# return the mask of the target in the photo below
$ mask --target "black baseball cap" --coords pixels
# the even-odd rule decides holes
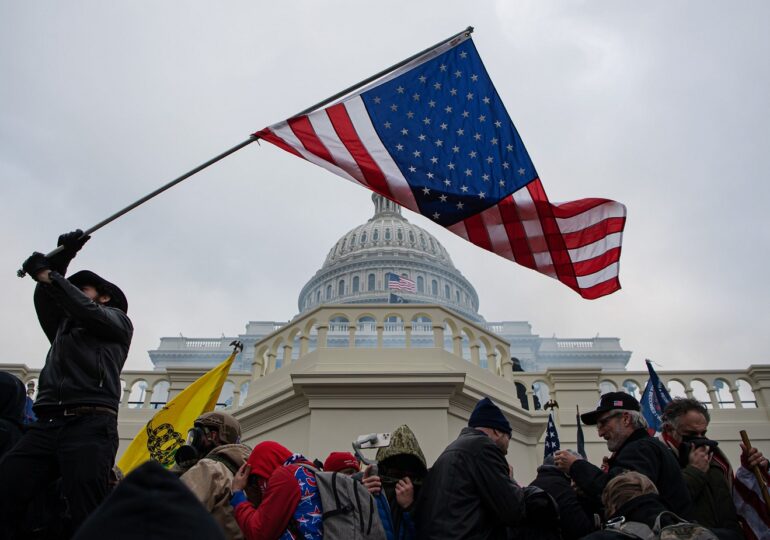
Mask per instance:
[[[582,422],[587,425],[596,425],[599,416],[606,411],[619,410],[640,411],[640,405],[638,400],[631,395],[625,392],[609,392],[601,396],[599,403],[596,410],[581,414],[580,417]]]

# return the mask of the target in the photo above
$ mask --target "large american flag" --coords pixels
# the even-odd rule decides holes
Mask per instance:
[[[432,220],[477,245],[558,280],[590,300],[619,290],[618,269],[626,210],[622,204],[610,200],[593,198],[557,204],[549,202],[534,166],[468,34],[440,46],[337,103],[320,110],[275,124],[253,135],[380,194]]]
[[[392,273],[387,274],[388,285],[388,289],[393,290],[403,291],[415,293],[416,291],[416,286],[414,281],[402,276]]]

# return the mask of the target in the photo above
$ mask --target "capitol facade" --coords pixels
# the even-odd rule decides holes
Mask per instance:
[[[233,340],[244,343],[217,401],[241,422],[243,443],[253,446],[264,440],[277,440],[292,450],[321,460],[332,451],[347,450],[359,435],[390,431],[406,423],[415,434],[430,465],[466,424],[476,402],[485,395],[498,404],[513,428],[508,458],[518,481],[529,483],[543,459],[543,434],[549,417],[543,406],[549,401],[557,403],[553,412],[563,448],[576,448],[577,430],[576,408],[592,411],[601,393],[621,389],[639,397],[648,373],[626,371],[631,352],[622,349],[618,338],[562,338],[538,336],[527,321],[488,321],[479,313],[479,296],[435,237],[405,219],[397,205],[375,194],[372,218],[343,235],[331,248],[323,264],[299,292],[297,315],[289,321],[249,321],[243,334],[217,337],[161,337],[159,348],[149,351],[154,370],[121,372],[123,395],[119,410],[119,456],[161,407],[231,353]],[[738,461],[739,427],[747,430],[762,452],[770,455],[770,365],[763,364],[739,370],[658,372],[673,395],[696,397],[712,409],[709,432],[735,465]],[[591,461],[599,464],[608,449],[592,428],[585,429],[586,450]],[[34,385],[41,371],[22,364],[4,364],[0,368],[15,374],[26,384]],[[390,291],[387,274],[395,274],[414,282],[414,291]]]

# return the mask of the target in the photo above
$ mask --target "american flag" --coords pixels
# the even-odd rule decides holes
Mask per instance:
[[[618,269],[626,210],[622,204],[609,200],[592,198],[563,203],[550,203],[533,164],[468,34],[443,44],[331,106],[275,124],[253,135],[378,193],[429,218],[476,245],[556,279],[591,300],[619,290]]]
[[[409,292],[416,293],[416,286],[415,282],[405,277],[392,273],[387,274],[388,285],[388,289],[392,290],[396,290]]]
[[[560,441],[552,413],[550,412],[546,429],[546,435],[544,445],[544,458],[552,454],[558,450],[560,450]]]

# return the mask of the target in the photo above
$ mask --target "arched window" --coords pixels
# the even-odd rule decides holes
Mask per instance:
[[[431,292],[433,296],[438,296],[438,284],[436,280],[435,279],[431,281]]]
[[[378,229],[374,229],[372,237],[374,242],[377,242],[379,239],[379,231]]]
[[[361,242],[363,246],[366,242],[367,240],[367,234],[364,230],[361,235]]]
[[[344,280],[340,280],[338,283],[338,296],[343,296],[344,294],[345,288],[345,284]]]
[[[326,300],[331,299],[332,295],[332,286],[330,285],[328,285],[326,289]]]
[[[355,293],[359,292],[360,284],[360,280],[358,276],[353,277],[352,286],[352,292]]]
[[[321,293],[320,289],[316,291],[316,303],[320,303],[321,297]]]
[[[444,291],[444,295],[447,299],[451,299],[450,287],[447,285],[445,285]]]
[[[413,244],[415,243],[415,239],[414,235],[412,231],[409,231],[409,240],[411,244]]]
[[[427,246],[424,236],[421,233],[419,237],[420,239],[420,243],[423,249],[425,249]]]
[[[370,291],[374,291],[375,289],[375,275],[373,274],[369,274],[367,280],[367,290]]]
[[[398,229],[397,232],[397,239],[400,241],[404,240],[403,239],[403,231],[400,229]]]
[[[419,293],[424,293],[424,279],[422,276],[418,276],[416,281],[417,291]]]
[[[391,240],[391,229],[386,227],[384,235],[385,240]]]
[[[355,244],[356,240],[356,236],[354,233],[350,238],[350,243],[351,249]]]
[[[456,303],[460,304],[460,293],[459,291],[455,291],[456,295],[455,293]]]

